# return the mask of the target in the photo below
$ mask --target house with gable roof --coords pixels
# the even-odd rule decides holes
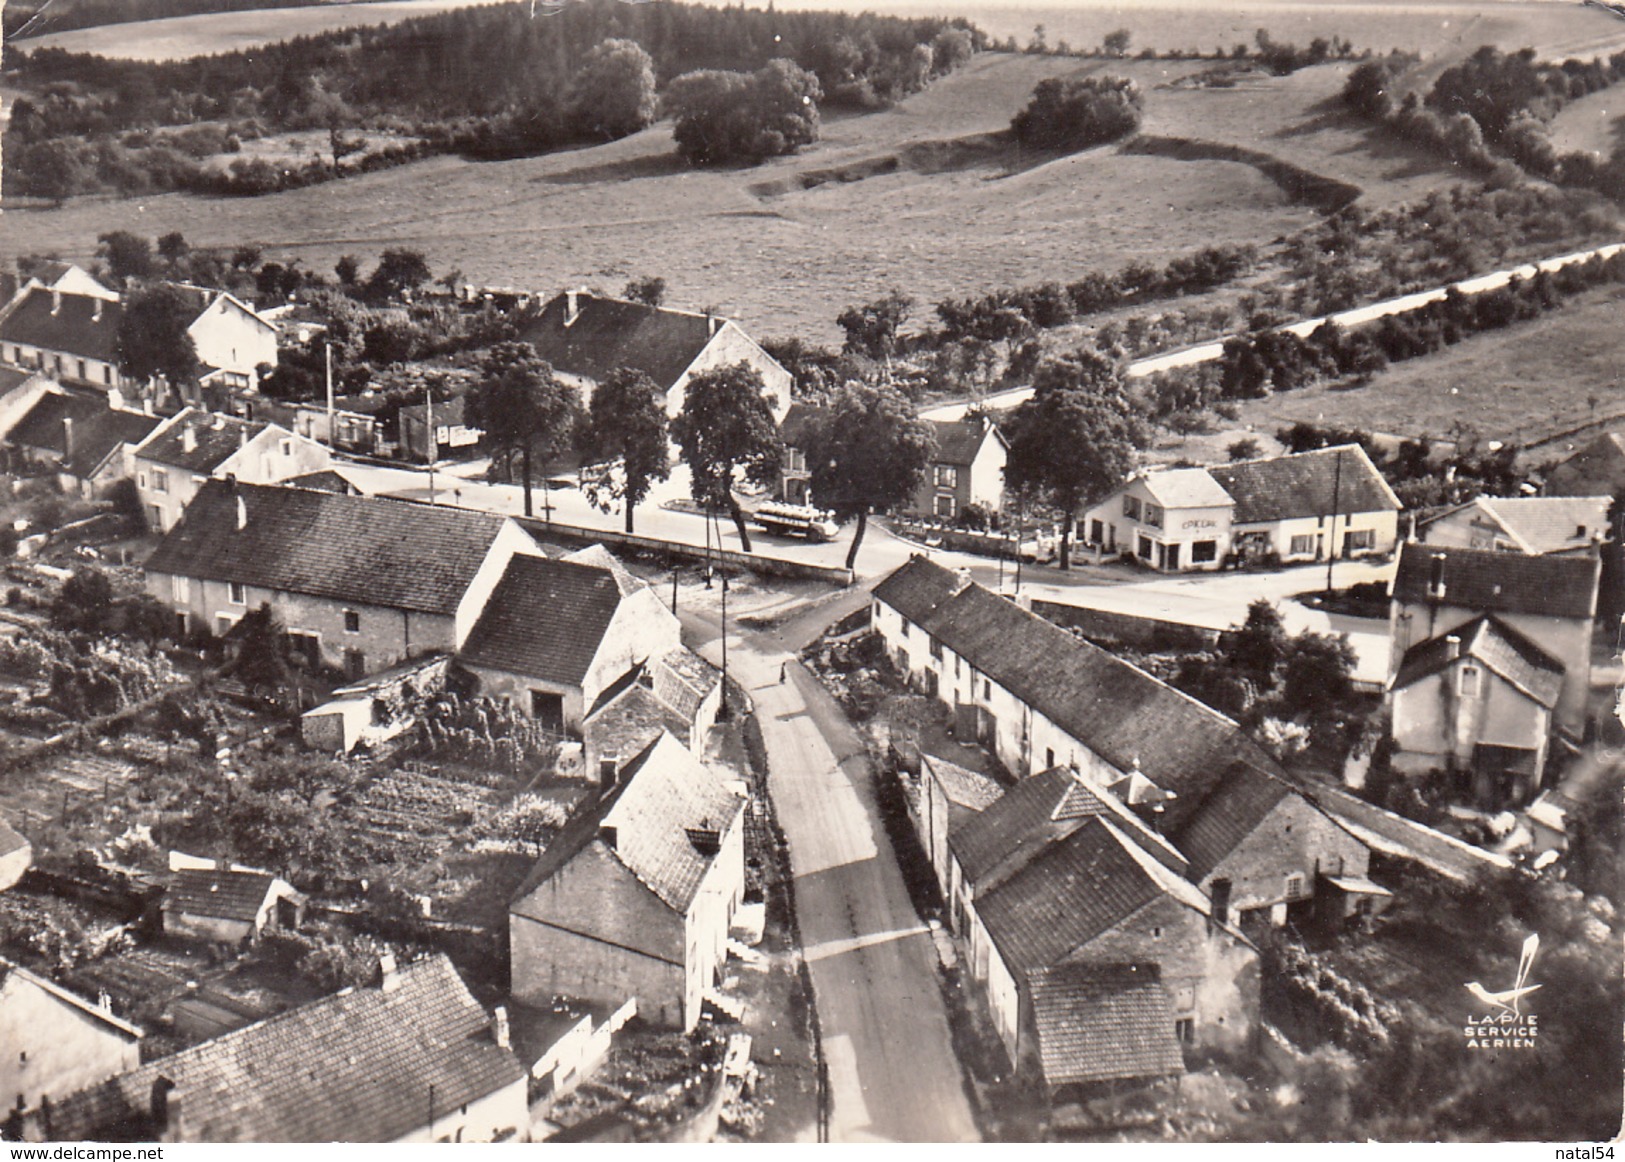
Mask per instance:
[[[1361,446],[1343,445],[1299,453],[1202,468],[1157,468],[1136,475],[1084,515],[1079,538],[1103,551],[1120,553],[1161,571],[1213,570],[1228,562],[1276,560],[1283,564],[1387,554],[1397,545],[1400,502]]]
[[[1418,523],[1417,540],[1435,547],[1484,549],[1533,555],[1591,553],[1610,536],[1609,515],[1611,495],[1586,496],[1476,497],[1471,501]]]
[[[540,546],[512,520],[500,516],[391,499],[351,496],[325,491],[208,480],[145,564],[147,591],[175,611],[186,632],[203,630],[223,636],[247,611],[268,604],[296,646],[311,660],[358,677],[431,652],[453,653],[465,643],[513,556],[541,554]]]
[[[1392,643],[1387,696],[1392,715],[1393,765],[1401,771],[1445,770],[1455,775],[1457,791],[1491,810],[1524,803],[1540,790],[1552,739],[1578,741],[1587,729],[1591,649],[1601,567],[1597,553],[1532,556],[1489,549],[1440,548],[1410,542],[1403,547],[1391,593],[1390,624]]]
[[[186,329],[193,341],[199,363],[203,365],[199,385],[258,391],[260,367],[277,367],[279,330],[275,323],[229,292],[185,283],[170,282],[165,285],[182,292],[195,315]]]
[[[682,408],[688,381],[699,373],[743,362],[760,374],[776,421],[782,421],[793,403],[794,378],[734,321],[720,316],[653,306],[579,290],[568,290],[517,322],[517,340],[527,343],[563,378],[588,391],[621,366],[646,372],[664,394],[668,415],[676,416]]]
[[[1008,442],[990,417],[972,416],[959,421],[932,421],[936,439],[936,453],[929,464],[909,507],[918,514],[952,521],[969,505],[977,505],[993,512],[1001,511],[1004,490],[1004,472],[1008,457]]]
[[[33,267],[32,272],[17,290],[17,296],[36,287],[61,293],[99,297],[110,302],[119,302],[120,292],[103,284],[94,276],[76,264],[55,260],[39,262]]]
[[[398,967],[393,956],[383,957],[376,985],[343,990],[129,1070],[65,1096],[26,1121],[25,1138],[35,1141],[282,1142],[479,1142],[528,1139],[527,1070],[513,1054],[505,1009],[490,1015],[473,996],[447,957],[437,954]]]
[[[0,362],[13,368],[42,371],[63,384],[96,388],[104,392],[130,386],[119,368],[117,336],[123,304],[100,295],[70,293],[41,286],[26,290],[0,311]]]
[[[149,413],[111,406],[109,399],[79,392],[50,391],[44,394],[6,434],[6,442],[31,465],[55,470],[59,487],[66,493],[76,493],[88,499],[103,495],[115,482],[133,477],[133,449],[144,441],[163,420]]]
[[[83,1088],[138,1067],[143,1031],[115,1015],[110,1008],[82,997],[6,959],[0,957],[0,1046],[0,1082],[11,1110],[14,1131],[25,1114]]]
[[[131,454],[137,490],[153,531],[164,532],[173,528],[204,482],[231,477],[244,484],[271,484],[331,467],[331,451],[320,444],[272,423],[186,408],[154,430]]]
[[[620,770],[617,783],[582,808],[550,843],[510,905],[510,973],[513,996],[527,1002],[546,1003],[559,996],[614,1007],[635,996],[640,1016],[660,1025],[692,1031],[725,960],[728,929],[744,891],[744,802],[672,736],[665,733]]]
[[[304,897],[285,881],[269,873],[240,868],[184,868],[174,873],[161,905],[164,932],[171,935],[234,945],[255,940],[268,928],[296,928],[303,915]]]

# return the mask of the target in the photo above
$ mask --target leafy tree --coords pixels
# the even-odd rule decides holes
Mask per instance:
[[[1258,457],[1261,450],[1261,445],[1258,439],[1252,436],[1245,436],[1237,439],[1230,444],[1227,449],[1228,459],[1232,462],[1240,462]]]
[[[658,110],[655,73],[652,58],[636,41],[610,38],[602,42],[590,52],[572,80],[569,117],[579,132],[592,137],[611,140],[630,135],[653,124]]]
[[[1258,598],[1249,605],[1247,617],[1243,625],[1226,638],[1221,653],[1229,667],[1249,680],[1258,691],[1269,691],[1275,688],[1277,669],[1288,654],[1288,641],[1279,612],[1266,598]]]
[[[818,139],[820,124],[818,105],[823,93],[816,76],[781,58],[752,74],[711,70],[688,73],[674,79],[666,91],[666,107],[675,117],[674,135],[679,155],[696,164],[711,165],[740,161],[753,163],[790,153]]]
[[[492,347],[481,364],[482,378],[466,396],[465,411],[470,424],[483,430],[494,446],[511,456],[516,450],[522,457],[525,516],[532,516],[533,457],[546,461],[571,444],[581,410],[579,390],[558,380],[549,364],[539,358],[530,344],[507,342]]]
[[[188,272],[187,264],[192,248],[180,231],[172,231],[160,237],[157,244],[158,255],[163,259],[169,273],[175,277],[185,277]]]
[[[106,262],[109,277],[117,284],[122,286],[132,280],[152,279],[156,269],[150,240],[127,231],[117,230],[99,236],[97,256]]]
[[[132,378],[143,381],[159,375],[173,387],[194,381],[198,362],[195,344],[187,329],[195,320],[197,312],[184,291],[174,285],[160,284],[127,295],[116,336],[119,367]]]
[[[746,479],[765,486],[776,477],[782,452],[776,424],[760,373],[745,362],[701,372],[688,382],[682,412],[671,422],[671,433],[691,474],[693,497],[712,511],[726,508],[732,516],[745,552],[753,551],[742,513],[732,493],[737,473],[743,469]]]
[[[1005,481],[1024,500],[1049,505],[1061,515],[1060,565],[1069,568],[1071,527],[1078,511],[1116,487],[1133,468],[1136,451],[1147,443],[1147,431],[1125,389],[1119,368],[1096,354],[1081,352],[1041,364],[1033,379],[1034,394],[1015,409],[1007,431],[1010,441]]]
[[[1356,657],[1346,634],[1320,634],[1305,630],[1291,639],[1282,669],[1281,706],[1290,713],[1319,712],[1332,711],[1348,699],[1352,691],[1352,678]]]
[[[95,634],[101,634],[107,630],[113,609],[114,592],[111,582],[105,573],[95,569],[80,568],[64,581],[53,602],[51,612],[51,625],[57,629]]]
[[[359,277],[361,263],[360,259],[353,255],[344,255],[337,260],[334,270],[342,286],[347,288],[355,286]]]
[[[245,614],[237,625],[237,655],[224,672],[251,687],[284,687],[292,678],[291,655],[284,626],[267,602]]]
[[[842,388],[812,425],[807,447],[813,497],[843,520],[856,516],[857,526],[845,563],[848,570],[853,568],[871,509],[885,509],[906,502],[918,487],[937,449],[933,425],[918,418],[910,400],[892,385],[851,383]]]
[[[1131,42],[1131,32],[1126,29],[1119,29],[1106,34],[1103,40],[1103,47],[1108,54],[1115,57],[1121,58],[1127,55]]]
[[[865,355],[874,360],[887,360],[895,353],[898,340],[898,332],[913,306],[913,300],[894,288],[882,299],[860,306],[848,307],[836,320],[846,333],[844,348],[845,352]]]
[[[939,75],[944,75],[962,66],[969,61],[975,50],[975,39],[968,30],[960,28],[947,28],[939,32],[932,40],[933,71]]]
[[[20,192],[37,197],[49,198],[59,207],[72,195],[84,192],[92,174],[81,159],[80,150],[71,142],[60,140],[48,140],[24,147],[22,162],[18,172],[21,176]]]
[[[387,302],[401,299],[403,294],[431,281],[432,272],[423,254],[418,251],[402,248],[391,248],[383,251],[378,265],[369,279],[366,288],[368,297],[377,302]]]
[[[615,492],[624,505],[626,532],[634,532],[634,507],[648,497],[652,483],[669,478],[668,420],[663,394],[656,383],[643,371],[630,368],[618,368],[593,390],[590,406],[589,445],[595,455],[622,459],[621,481]]]
[[[1138,129],[1144,102],[1138,84],[1126,78],[1106,76],[1075,78],[1047,78],[1035,86],[1027,106],[1012,120],[1011,129],[1023,147],[1043,149],[1080,149],[1120,138]]]
[[[622,292],[624,298],[652,307],[659,307],[664,300],[666,291],[666,281],[661,277],[646,276],[632,279],[628,282]]]

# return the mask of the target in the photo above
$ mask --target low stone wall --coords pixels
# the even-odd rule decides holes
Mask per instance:
[[[760,575],[825,582],[845,587],[854,583],[854,573],[846,569],[814,565],[788,559],[732,550],[714,549],[620,532],[575,526],[529,518],[515,518],[523,528],[537,538],[573,544],[602,544],[609,547],[664,555],[701,563],[711,562]]]
[[[1097,610],[1055,602],[1033,599],[1032,612],[1064,628],[1079,630],[1089,640],[1106,645],[1126,645],[1144,649],[1192,651],[1211,648],[1217,645],[1221,635],[1219,630],[1117,612]]]

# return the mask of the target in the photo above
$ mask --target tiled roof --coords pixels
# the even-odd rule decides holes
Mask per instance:
[[[1250,524],[1297,518],[1397,510],[1403,507],[1363,449],[1357,445],[1343,445],[1291,455],[1215,466],[1208,470],[1235,502],[1234,524]]]
[[[1009,970],[1019,975],[1057,963],[1164,893],[1162,885],[1131,852],[1132,842],[1098,816],[1085,822],[1067,836],[1046,844],[1024,867],[985,894],[978,892],[974,907]]]
[[[335,469],[326,469],[290,478],[282,482],[283,486],[301,488],[350,495],[358,494],[359,490],[349,479]]]
[[[1490,613],[1518,613],[1556,617],[1589,619],[1595,615],[1600,565],[1596,555],[1533,556],[1489,550],[1433,547],[1409,541],[1402,546],[1392,591],[1394,599],[1402,604],[1442,605]]]
[[[938,447],[932,462],[967,467],[972,464],[986,439],[1001,439],[995,426],[984,427],[982,423],[974,419],[956,421],[932,421]]]
[[[0,317],[0,341],[110,363],[117,362],[117,334],[122,312],[121,304],[86,295],[61,293],[58,311],[53,315],[53,291],[36,287],[25,294]]]
[[[719,668],[686,647],[680,646],[653,663],[650,672],[655,692],[688,720],[692,720],[706,698],[721,684],[721,672]]]
[[[646,583],[632,575],[619,560],[603,544],[592,544],[576,551],[567,553],[558,558],[565,562],[607,569],[613,576],[618,590],[623,596],[649,587]]]
[[[16,424],[6,438],[11,444],[61,454],[64,450],[64,418],[74,421],[76,437],[82,423],[110,410],[105,398],[79,393],[49,392],[41,397]]]
[[[114,1140],[150,1137],[154,1128],[151,1109],[154,1086],[162,1080],[173,1084],[185,1139],[214,1142],[389,1142],[429,1125],[432,1106],[438,1117],[523,1080],[527,1073],[511,1051],[495,1044],[488,1016],[443,954],[399,968],[396,987],[348,989],[155,1061],[61,1101],[52,1110],[49,1132],[57,1140]]]
[[[574,686],[583,682],[620,604],[621,595],[613,575],[606,569],[535,556],[513,557],[463,647],[459,658],[466,664]]]
[[[730,830],[744,806],[707,767],[674,737],[664,733],[621,770],[621,781],[613,792],[583,808],[552,841],[517,893],[512,907],[517,914],[529,914],[531,893],[593,845],[606,848],[671,910],[683,916],[714,857],[699,850],[690,837],[690,830],[715,831],[719,837]],[[613,828],[613,845],[605,843],[604,830]]]
[[[981,812],[995,803],[1006,793],[1005,787],[990,777],[973,771],[945,759],[922,753],[920,757],[924,773],[935,780],[950,804]]]
[[[448,400],[438,400],[433,403],[432,410],[434,421],[437,427],[442,425],[457,426],[464,424],[466,403],[464,396],[457,396]],[[421,403],[402,407],[399,412],[399,422],[403,425],[409,422],[419,426],[423,425],[427,406]]]
[[[1200,468],[1170,468],[1147,472],[1143,478],[1144,486],[1163,508],[1230,507],[1232,498],[1207,470]]]
[[[14,389],[43,374],[36,370],[0,366],[0,399],[11,393]]]
[[[688,745],[692,740],[688,737],[692,720],[660,698],[641,680],[646,672],[639,667],[603,693],[583,722],[583,737],[589,748],[597,755],[626,757],[640,753],[665,731]]]
[[[969,584],[920,623],[936,639],[1120,771],[1139,769],[1156,784],[1179,797],[1167,803],[1163,816],[1175,826],[1231,760],[1239,758],[1273,771],[1278,765],[1230,719],[1137,668],[975,584]]]
[[[163,421],[158,417],[139,412],[111,409],[104,397],[67,393],[51,393],[42,397],[14,427],[6,439],[17,445],[64,456],[67,450],[67,438],[63,420],[73,420],[73,452],[63,460],[63,468],[76,475],[88,478],[119,446],[139,444]]]
[[[125,410],[108,410],[75,430],[74,453],[64,461],[64,467],[73,474],[83,478],[88,477],[98,468],[122,445],[136,446],[152,432],[162,420],[158,417]]]
[[[1066,964],[1033,972],[1028,979],[1038,1043],[1040,1065],[1048,1085],[1173,1076],[1183,1073],[1183,1055],[1176,1035],[1170,1002],[1155,965]]]
[[[710,343],[713,323],[704,316],[581,292],[574,292],[578,311],[576,318],[566,326],[568,296],[562,293],[544,305],[539,312],[518,323],[517,340],[530,344],[555,370],[603,382],[616,368],[627,367],[646,372],[663,392],[669,389]]]
[[[1604,434],[1552,469],[1547,475],[1546,490],[1549,495],[1591,495],[1600,492],[1611,492],[1625,481],[1625,432],[1618,431]]]
[[[968,583],[966,578],[933,562],[924,556],[916,555],[881,581],[873,590],[873,596],[916,624],[922,624],[944,603]]]
[[[237,484],[215,480],[207,481],[146,563],[147,572],[220,580],[341,601],[444,615],[453,614],[505,522],[499,516],[389,499],[345,496],[313,490]],[[239,500],[247,522],[239,529]]]
[[[0,819],[0,857],[7,856],[30,846],[30,841],[19,832],[12,828],[4,819]]]
[[[167,892],[164,903],[165,909],[181,914],[238,921],[255,921],[276,881],[269,873],[207,869],[188,869],[176,872]]]
[[[138,449],[137,455],[142,459],[201,475],[210,475],[245,445],[273,425],[266,422],[204,412],[189,407],[168,422]],[[191,447],[186,446],[189,431],[193,442]]]
[[[1609,526],[1608,515],[1612,500],[1608,495],[1584,497],[1539,496],[1510,498],[1478,497],[1471,506],[1497,523],[1518,543],[1522,551],[1537,555],[1585,547],[1605,537]]]
[[[1235,763],[1228,768],[1219,782],[1202,801],[1181,829],[1170,838],[1189,859],[1192,879],[1201,880],[1250,835],[1275,807],[1294,792],[1289,785],[1244,763]]]
[[[1443,671],[1462,658],[1473,658],[1549,710],[1556,705],[1562,688],[1565,668],[1563,663],[1520,632],[1491,615],[1483,615],[1468,623],[1415,645],[1406,651],[1393,681],[1393,689],[1403,689],[1426,677]]]

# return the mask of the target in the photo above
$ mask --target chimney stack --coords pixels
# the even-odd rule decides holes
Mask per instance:
[[[236,502],[236,527],[239,532],[245,530],[248,522],[248,516],[244,497],[240,493],[235,496]]]
[[[601,824],[599,828],[599,839],[612,850],[616,849],[617,835],[617,828],[613,825]]]
[[[1447,659],[1453,661],[1457,659],[1461,656],[1461,640],[1459,636],[1452,634],[1446,637],[1445,642],[1446,653]]]
[[[579,316],[578,301],[578,291],[569,289],[566,293],[566,308],[564,324],[567,327],[573,325]]]
[[[506,1049],[511,1049],[511,1033],[509,1015],[506,1007],[498,1005],[494,1010],[492,1028],[494,1041],[499,1048]]]
[[[62,300],[60,290],[52,289],[52,299],[51,316],[57,316],[60,312]]]
[[[191,423],[187,422],[182,424],[182,443],[183,451],[190,453],[195,451],[197,445],[196,432]]]
[[[103,308],[103,300],[99,297],[93,298],[92,322],[98,322],[101,320]]]
[[[62,421],[63,431],[63,454],[64,460],[71,459],[75,451],[74,442],[74,424],[71,417],[64,417]]]
[[[1430,561],[1430,577],[1428,589],[1429,596],[1435,599],[1442,599],[1445,592],[1444,572],[1445,558],[1443,554],[1434,554]]]
[[[379,987],[382,992],[389,993],[397,990],[400,984],[399,973],[396,957],[391,953],[384,953],[379,960]]]

